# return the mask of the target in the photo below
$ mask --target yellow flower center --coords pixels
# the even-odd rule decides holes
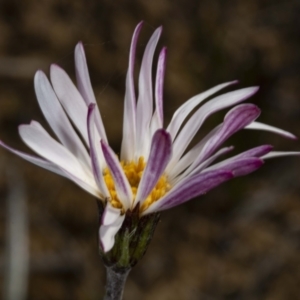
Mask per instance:
[[[137,163],[133,161],[127,162],[121,161],[121,165],[124,172],[127,178],[131,188],[133,196],[132,202],[133,204],[137,193],[138,186],[140,182],[143,173],[146,166],[146,164],[143,157],[140,157]],[[169,191],[171,187],[167,180],[167,176],[163,174],[159,179],[156,185],[143,203],[140,209],[141,212],[145,210],[153,203],[165,195]],[[122,204],[117,195],[113,178],[108,168],[104,169],[104,179],[107,186],[110,194],[110,198],[109,200],[113,207],[122,209],[123,208]]]

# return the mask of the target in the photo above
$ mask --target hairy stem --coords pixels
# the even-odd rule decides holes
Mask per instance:
[[[112,267],[107,267],[106,265],[106,273],[107,277],[106,282],[106,290],[104,300],[121,300],[123,296],[123,293],[127,277],[131,269],[129,268],[118,272]]]

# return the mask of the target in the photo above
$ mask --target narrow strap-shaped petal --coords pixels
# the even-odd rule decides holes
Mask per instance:
[[[289,156],[299,156],[300,154],[300,152],[290,151],[291,152],[287,151],[273,151],[261,157],[262,159],[266,159],[278,157]]]
[[[102,200],[102,202],[105,198],[105,197],[98,188],[94,180],[91,180],[87,181],[81,178],[80,178],[64,169],[61,167],[59,167],[66,177],[72,181],[84,190],[91,194],[92,195]]]
[[[137,105],[137,112],[136,135],[137,139],[135,158],[143,156],[147,159],[147,157],[151,140],[149,136],[150,134],[150,124],[152,117],[153,112],[152,71],[152,65],[155,49],[162,31],[162,27],[155,30],[146,47],[143,58],[140,72],[139,81],[139,93]]]
[[[272,151],[273,147],[272,145],[261,145],[243,152],[237,155],[230,159],[235,159],[245,157],[261,157],[267,154],[271,151]]]
[[[210,167],[213,169],[218,169],[220,166],[220,168],[240,159],[245,158],[251,158],[255,157],[264,159],[267,153],[268,154],[273,148],[273,146],[269,145],[263,145],[256,147],[243,152],[231,157],[216,164]]]
[[[133,197],[130,185],[127,178],[126,177],[118,159],[116,155],[112,149],[103,141],[101,139],[101,144],[103,153],[108,167],[114,180],[114,182],[117,194],[119,199],[123,205],[125,209],[126,210],[130,208]]]
[[[110,195],[104,180],[103,175],[103,157],[102,150],[100,146],[100,137],[99,140],[95,139],[96,135],[95,128],[95,113],[96,107],[94,103],[92,103],[89,105],[87,121],[88,135],[90,147],[90,152],[91,162],[95,180],[100,190],[105,197],[109,197]]]
[[[287,138],[294,139],[294,140],[298,138],[293,134],[289,132],[273,126],[258,122],[252,122],[252,123],[245,127],[245,129],[250,129],[267,131],[275,133]]]
[[[38,157],[33,156],[17,150],[10,147],[4,143],[5,142],[0,141],[0,145],[7,150],[16,155],[38,166],[48,170],[61,176],[65,176],[65,174],[54,164]]]
[[[121,227],[123,223],[125,217],[125,213],[124,215],[120,215],[120,210],[118,210],[116,217],[114,222],[106,226],[107,225],[100,225],[99,233],[99,237],[100,245],[104,252],[108,252],[109,251],[113,248],[115,241],[115,236]]]
[[[153,115],[151,123],[151,127],[152,133],[161,128],[163,128],[163,120],[164,122],[163,113],[163,89],[165,72],[166,62],[166,58],[167,50],[165,46],[161,51],[158,59],[158,63],[156,75],[155,92],[155,102],[156,106],[155,111]]]
[[[188,169],[184,172],[183,177],[190,173],[194,174],[197,167],[213,153],[214,153],[217,148],[232,135],[243,128],[254,120],[259,116],[260,112],[259,108],[252,104],[242,104],[231,109],[226,115],[222,126],[207,142],[198,156]]]
[[[235,107],[229,111],[226,115],[222,126],[219,131],[217,131],[215,135],[206,143],[202,151],[203,158],[205,158],[209,156],[223,143],[231,136],[238,131],[242,129],[246,126],[252,122],[259,116],[261,111],[256,105],[250,104],[243,104]]]
[[[223,155],[228,153],[228,152],[232,151],[234,147],[232,146],[228,147],[225,147],[221,149],[213,155],[211,156],[205,160],[193,170],[192,174],[200,173],[201,172],[213,162],[218,158]],[[170,178],[170,184],[173,185],[177,184],[179,182],[186,177],[187,174],[183,173],[182,174],[178,176],[175,178]]]
[[[23,125],[19,126],[19,133],[24,142],[34,151],[41,156],[49,161],[66,170],[70,173],[87,182],[91,181],[93,177],[89,169],[83,169],[83,165],[81,165],[75,156],[67,149],[60,144],[49,135],[38,122],[32,121],[30,125]]]
[[[170,163],[171,165],[175,164],[182,155],[192,139],[208,116],[220,110],[231,106],[243,101],[247,99],[255,93],[259,89],[256,87],[252,87],[250,88],[246,88],[221,95],[213,99],[206,103],[195,112],[193,116],[189,119],[180,132],[175,141],[173,145],[174,152]]]
[[[111,225],[120,217],[120,213],[121,213],[120,209],[113,207],[109,201],[106,204],[104,211],[102,215],[101,221],[101,225],[107,226]]]
[[[239,81],[232,81],[222,84],[218,85],[208,90],[193,97],[187,101],[176,110],[168,127],[167,126],[167,130],[171,135],[172,139],[174,140],[180,128],[187,116],[191,113],[194,108],[209,97],[221,90],[229,86],[237,83]]]
[[[263,165],[263,160],[259,158],[253,157],[242,157],[244,158],[240,158],[232,160],[226,162],[222,162],[218,164],[212,166],[205,170],[206,173],[206,171],[219,170],[231,170],[234,176],[235,177],[244,176],[255,171]]]
[[[135,205],[140,202],[142,203],[151,192],[155,186],[157,182],[163,173],[168,162],[171,157],[172,153],[172,143],[170,135],[163,129],[159,129],[161,130],[157,130],[152,139],[151,148],[149,158],[141,179],[134,204]]]
[[[166,173],[168,173],[170,179],[174,178],[192,164],[198,156],[201,151],[209,139],[219,130],[222,125],[223,124],[220,124],[212,130],[201,140],[178,161],[172,168],[170,164],[169,164],[166,169]]]
[[[213,188],[230,179],[234,176],[231,171],[221,171],[217,170],[194,175],[187,177],[183,180],[177,185],[172,188],[165,196],[154,203],[147,208],[143,213],[143,215],[159,211],[165,210],[170,208],[181,204],[193,198],[201,195],[207,192]]]
[[[88,146],[88,137],[86,124],[87,110],[88,112],[87,106],[83,99],[81,95],[69,77],[63,69],[56,65],[51,65],[50,72],[51,83],[52,83],[55,92],[59,100],[66,111],[68,115],[79,131]]]
[[[59,139],[65,147],[69,149],[74,155],[84,163],[90,166],[89,157],[85,148],[82,142],[71,124],[55,94],[51,85],[45,74],[41,71],[37,71],[35,75],[34,82],[35,90],[38,102],[43,113],[50,126]]]
[[[134,158],[134,151],[136,143],[136,99],[134,83],[134,69],[136,48],[138,37],[143,24],[144,23],[140,22],[135,29],[132,39],[129,57],[129,64],[126,79],[126,87],[124,105],[123,130],[123,137],[121,149],[121,159],[127,161],[132,161]]]
[[[88,69],[87,64],[84,48],[81,42],[76,45],[75,50],[75,65],[77,84],[79,91],[81,94],[87,105],[87,106],[92,103],[95,103],[97,108],[95,110],[95,124],[101,138],[107,143],[107,138],[105,130],[95,96],[91,83]]]
[[[48,170],[61,176],[65,177],[69,179],[86,191],[98,198],[102,197],[98,190],[97,186],[92,182],[86,182],[67,171],[61,167],[60,167],[49,161],[30,155],[14,149],[8,146],[0,140],[0,145],[4,148],[22,158],[38,166]]]

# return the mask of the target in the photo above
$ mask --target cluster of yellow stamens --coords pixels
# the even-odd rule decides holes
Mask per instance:
[[[132,162],[127,162],[121,161],[121,165],[131,187],[132,192],[133,196],[132,203],[134,203],[140,181],[144,170],[146,166],[146,162],[145,162],[143,157],[140,157],[138,162],[130,161]],[[171,187],[167,180],[167,176],[163,174],[159,179],[156,185],[143,203],[141,207],[141,212],[147,209],[151,204],[159,199],[166,194],[166,192],[170,190]],[[117,195],[113,178],[107,167],[104,171],[104,179],[109,191],[111,197],[109,200],[113,207],[123,209],[122,204],[118,198]]]

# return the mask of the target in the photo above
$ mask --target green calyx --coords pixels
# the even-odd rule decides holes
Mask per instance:
[[[156,213],[140,217],[139,214],[139,204],[133,211],[127,211],[123,224],[118,233],[116,234],[114,247],[108,252],[104,253],[101,247],[99,247],[101,256],[104,262],[105,266],[113,269],[119,273],[125,272],[131,269],[144,255],[153,236],[156,227],[160,217],[160,213]],[[103,207],[101,203],[99,203],[100,220],[103,212]]]

